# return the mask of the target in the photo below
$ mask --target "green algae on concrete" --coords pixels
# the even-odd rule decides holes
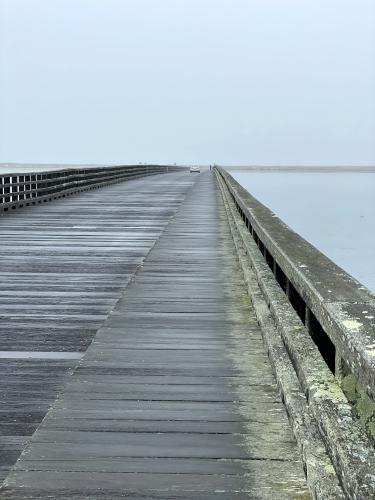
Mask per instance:
[[[362,426],[374,444],[375,444],[375,404],[373,400],[369,398],[366,392],[353,374],[350,373],[342,378],[341,383],[342,390],[353,407],[353,410],[356,416],[359,420]]]

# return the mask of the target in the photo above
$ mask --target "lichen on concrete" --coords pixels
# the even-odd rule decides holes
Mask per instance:
[[[375,402],[371,399],[369,397],[354,374],[350,373],[342,378],[341,385],[343,391],[351,405],[356,416],[359,420],[362,426],[374,444],[375,444]]]

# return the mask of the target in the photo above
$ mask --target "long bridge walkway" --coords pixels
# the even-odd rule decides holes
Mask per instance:
[[[259,328],[244,283],[217,184],[209,172],[196,177],[187,173],[172,173],[118,185],[15,214],[0,220],[1,231],[15,231],[22,225],[19,241],[33,241],[33,251],[26,242],[23,251],[29,262],[4,270],[0,276],[6,284],[15,271],[10,297],[18,297],[12,304],[27,302],[30,308],[26,324],[25,311],[6,321],[14,327],[11,334],[2,332],[2,349],[39,351],[34,359],[9,359],[5,353],[0,363],[2,374],[3,408],[11,407],[14,414],[1,410],[1,430],[12,456],[3,467],[7,474],[0,495],[4,499],[60,498],[69,499],[241,499],[309,499],[302,465],[283,404],[280,399]],[[56,269],[53,251],[48,258],[46,267],[48,231],[52,231],[59,226],[56,251],[61,267]],[[42,358],[45,350],[77,355],[53,359]],[[23,452],[9,474],[9,464],[23,448]],[[61,262],[62,252],[66,256],[67,268]],[[88,347],[81,361],[78,355]],[[33,270],[24,268],[34,262]],[[26,434],[33,434],[29,444]]]

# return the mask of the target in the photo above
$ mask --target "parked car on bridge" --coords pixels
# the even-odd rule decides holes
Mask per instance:
[[[200,173],[200,167],[198,166],[191,166],[190,169],[190,173],[194,173],[195,172]]]

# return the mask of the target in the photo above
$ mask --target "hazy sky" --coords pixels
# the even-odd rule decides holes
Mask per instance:
[[[39,162],[164,162],[246,164],[375,164],[375,0],[0,0],[0,161]]]

